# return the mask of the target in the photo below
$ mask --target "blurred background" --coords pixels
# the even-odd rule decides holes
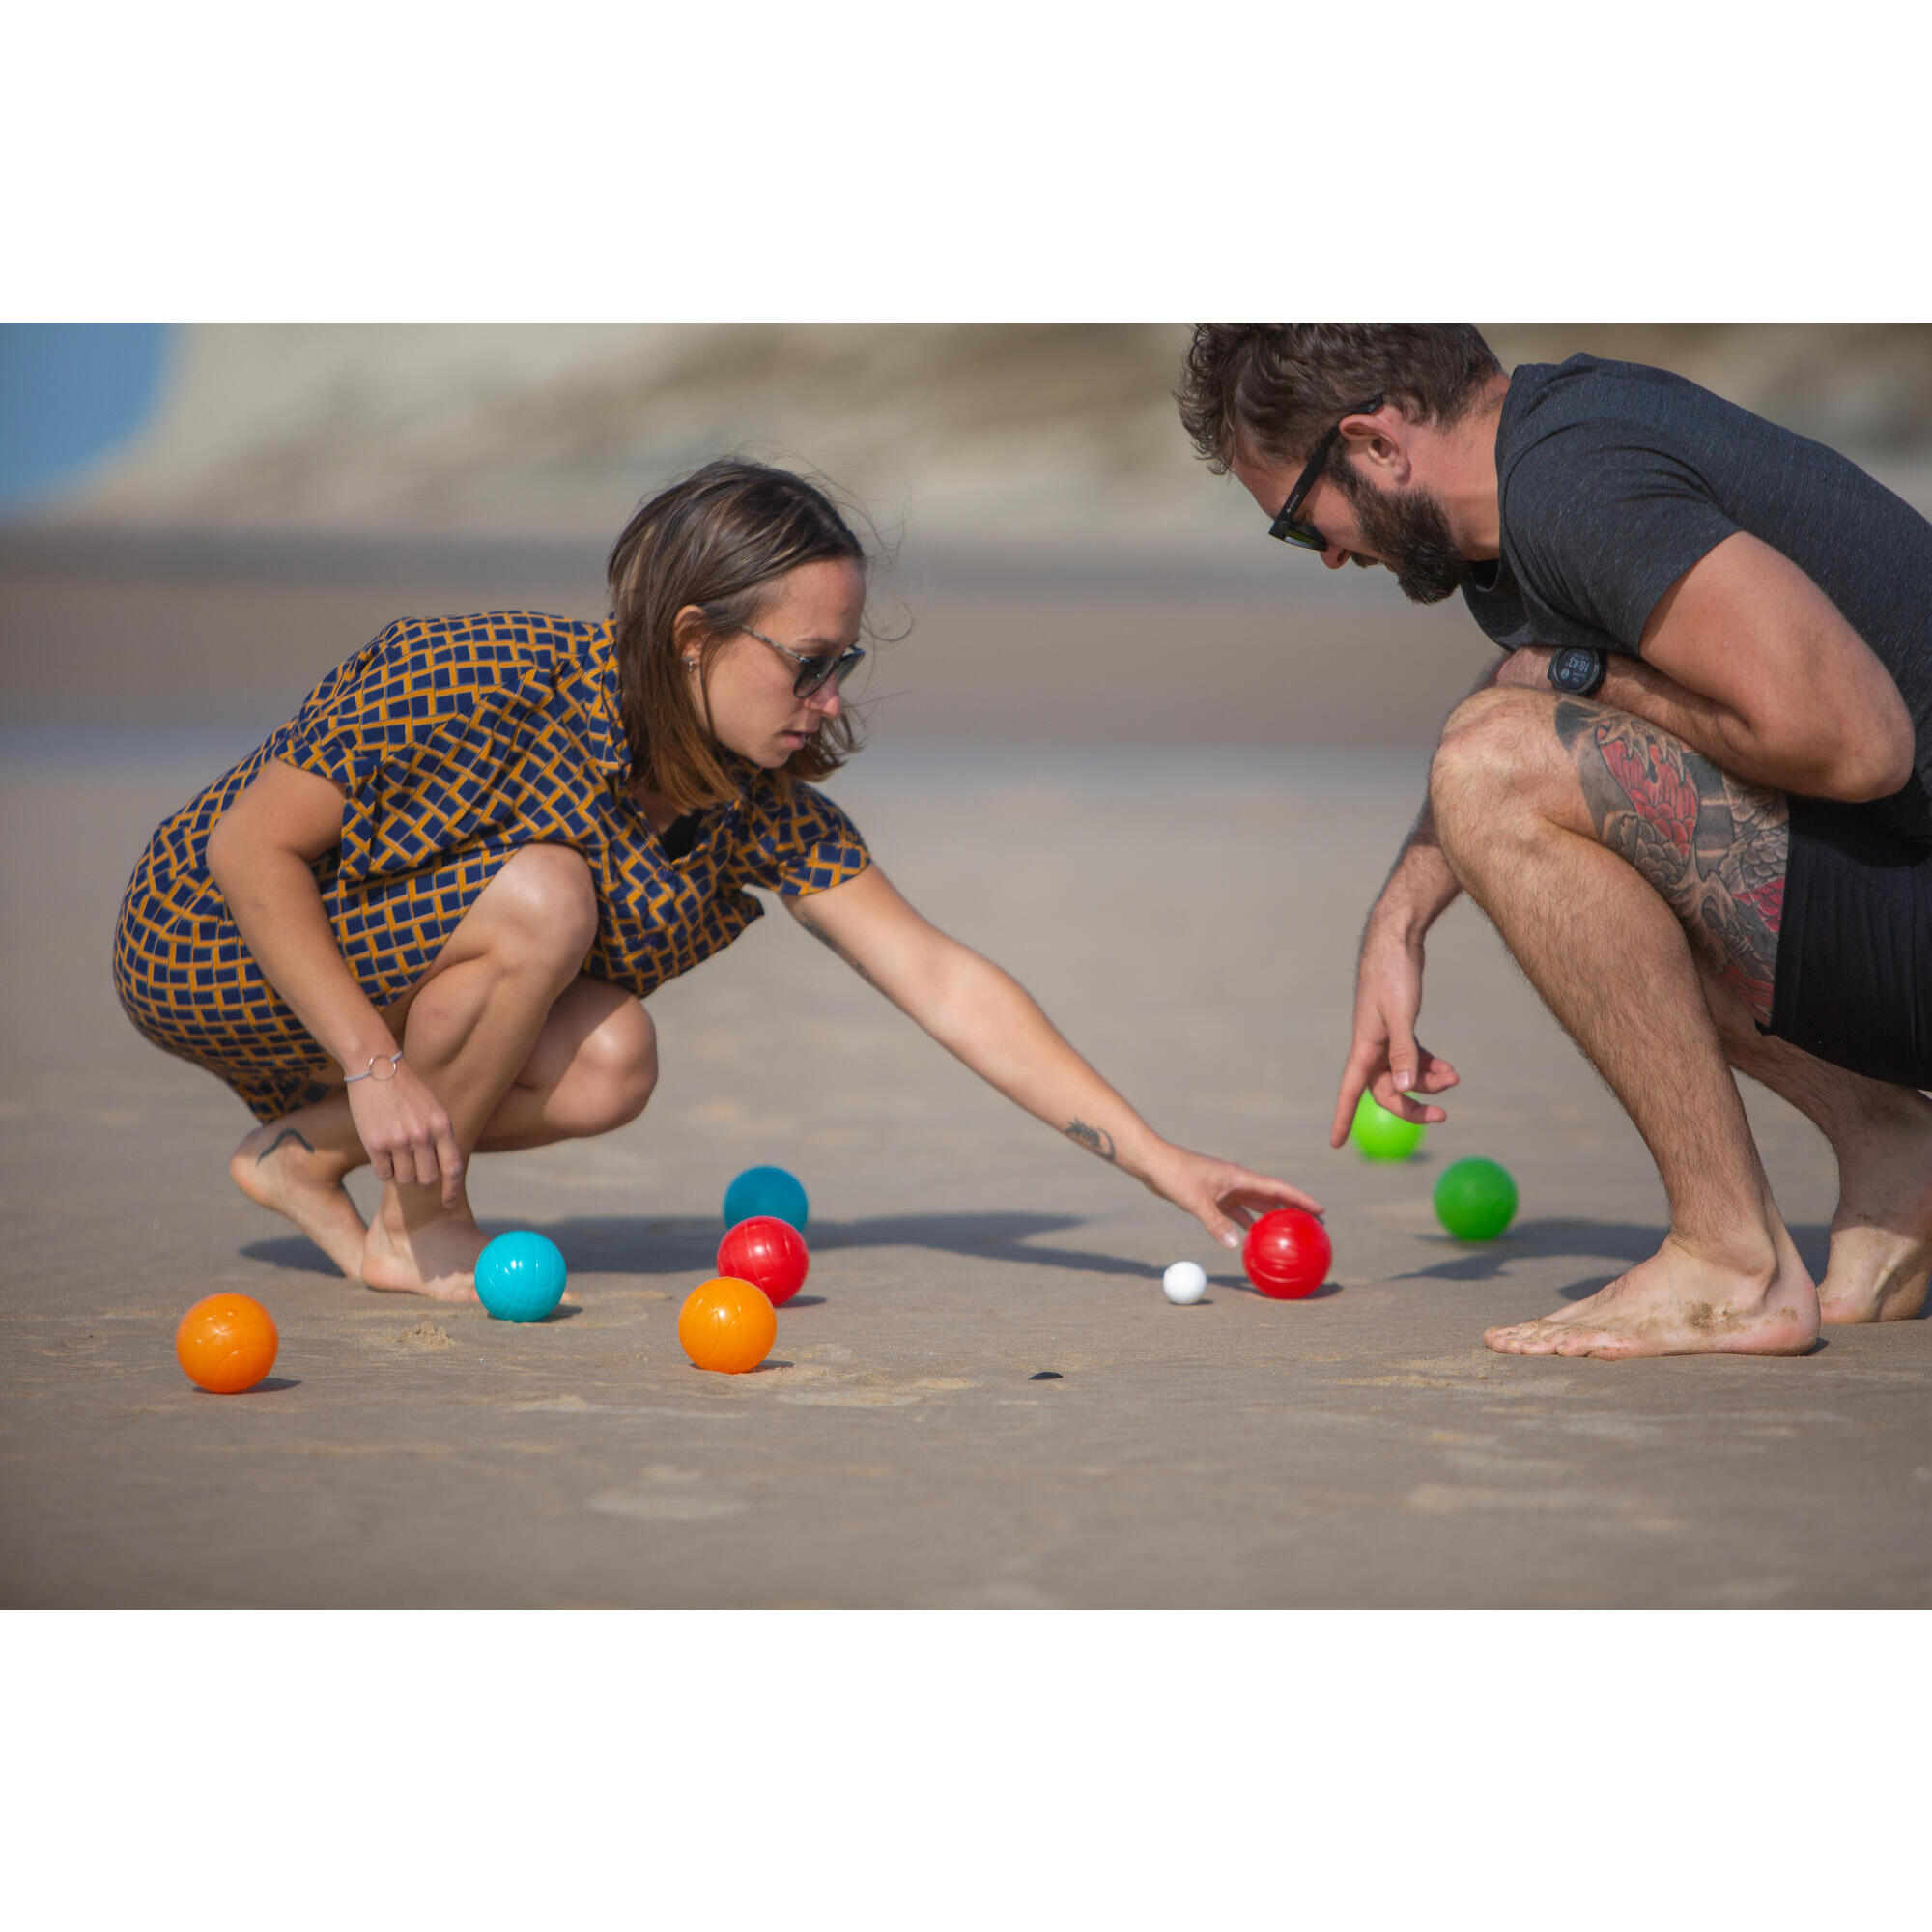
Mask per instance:
[[[1458,603],[1416,611],[1382,575],[1336,574],[1267,541],[1247,497],[1193,459],[1170,399],[1187,329],[1180,326],[11,326],[0,329],[0,721],[12,735],[121,727],[212,732],[242,746],[288,715],[313,681],[395,616],[516,606],[601,616],[603,554],[638,501],[665,480],[725,449],[815,469],[872,518],[887,555],[874,615],[904,639],[881,652],[860,688],[876,740],[1381,746],[1422,745],[1489,652]],[[1914,503],[1932,507],[1932,328],[1914,326],[1550,326],[1487,327],[1505,366],[1588,351],[1662,364],[1849,453]]]

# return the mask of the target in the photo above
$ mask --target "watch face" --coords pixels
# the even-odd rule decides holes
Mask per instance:
[[[1588,691],[1596,680],[1598,663],[1595,653],[1577,647],[1567,647],[1556,655],[1550,665],[1550,681],[1557,688],[1569,693],[1582,693]]]

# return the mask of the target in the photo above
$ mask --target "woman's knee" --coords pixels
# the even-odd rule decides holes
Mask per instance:
[[[601,1123],[596,1130],[608,1130],[637,1119],[646,1108],[657,1085],[659,1069],[656,1029],[642,1004],[633,998],[610,1014],[582,1042],[572,1069],[585,1089],[591,1116]]]
[[[579,967],[594,942],[598,925],[598,904],[595,887],[585,859],[572,847],[532,843],[519,848],[507,859],[478,899],[465,924],[475,922],[474,939],[483,944],[512,947],[518,958]]]
[[[581,978],[553,1011],[551,1022],[522,1077],[526,1084],[550,1092],[545,1113],[560,1130],[576,1137],[607,1132],[639,1117],[650,1100],[659,1076],[655,1027],[640,1001],[602,982]]]

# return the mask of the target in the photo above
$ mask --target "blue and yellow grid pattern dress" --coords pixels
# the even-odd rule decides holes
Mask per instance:
[[[702,816],[690,851],[674,861],[626,792],[630,764],[611,627],[516,611],[395,623],[321,682],[289,724],[163,823],[137,864],[120,913],[113,959],[117,990],[135,1026],[158,1047],[215,1072],[266,1123],[322,1095],[328,1059],[261,973],[206,865],[208,833],[270,758],[328,778],[345,792],[341,842],[312,867],[343,956],[368,998],[383,1009],[421,979],[497,867],[522,844],[543,841],[574,847],[587,862],[599,899],[599,933],[582,971],[643,997],[734,941],[762,911],[747,887],[804,896],[856,876],[870,861],[860,833],[842,811],[813,788],[749,766],[746,790]]]

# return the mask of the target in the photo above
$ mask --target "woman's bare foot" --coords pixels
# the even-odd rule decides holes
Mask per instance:
[[[1691,1255],[1668,1236],[1659,1253],[1583,1301],[1532,1322],[1487,1331],[1484,1342],[1496,1352],[1621,1358],[1708,1352],[1800,1355],[1815,1345],[1819,1324],[1818,1298],[1810,1278],[1780,1222],[1776,1229],[1776,1261],[1770,1272],[1719,1265]]]
[[[476,1301],[474,1279],[475,1263],[487,1241],[465,1203],[456,1208],[406,1213],[393,1184],[384,1187],[382,1206],[369,1228],[359,1275],[367,1287],[386,1292],[413,1293],[445,1302]],[[435,1187],[410,1190],[435,1198]]]
[[[1833,1221],[1828,1271],[1819,1291],[1823,1321],[1839,1324],[1912,1319],[1924,1310],[1932,1268],[1932,1101],[1900,1088],[1896,1111],[1853,1147],[1838,1148],[1842,1198]]]
[[[249,1133],[231,1156],[230,1177],[249,1200],[289,1219],[335,1264],[345,1277],[353,1280],[360,1277],[367,1230],[342,1180],[349,1164],[340,1154],[318,1151],[289,1118]]]

